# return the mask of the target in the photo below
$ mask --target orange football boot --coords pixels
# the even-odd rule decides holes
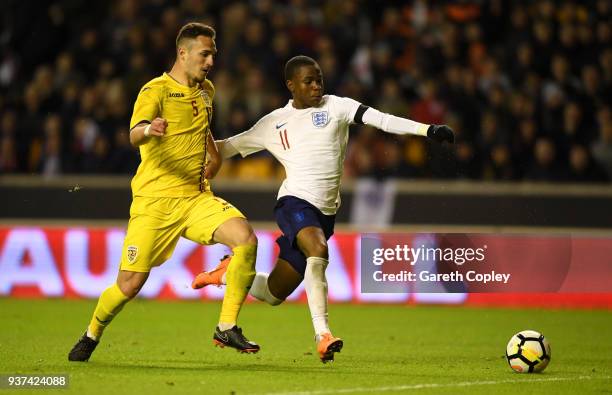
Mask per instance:
[[[197,275],[193,281],[191,285],[193,289],[200,289],[208,285],[213,285],[218,286],[225,285],[222,281],[222,277],[226,272],[231,260],[231,255],[225,255],[221,260],[217,267],[211,271],[205,271]]]
[[[343,346],[343,340],[339,338],[335,337],[330,333],[325,333],[317,337],[317,350],[319,354],[320,358],[323,363],[326,363],[334,360],[334,353],[340,352]]]

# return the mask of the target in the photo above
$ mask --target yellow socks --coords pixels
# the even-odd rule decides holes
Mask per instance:
[[[226,290],[222,305],[219,323],[219,329],[224,330],[229,329],[235,325],[239,312],[253,282],[255,275],[255,264],[257,249],[257,245],[242,245],[234,248],[232,258],[226,274]]]
[[[116,283],[104,290],[100,296],[91,321],[87,330],[87,335],[94,340],[98,341],[104,330],[110,323],[115,316],[121,311],[123,307],[130,299],[124,295]]]

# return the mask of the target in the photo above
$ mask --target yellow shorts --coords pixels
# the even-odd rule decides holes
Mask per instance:
[[[135,272],[149,272],[152,267],[158,266],[170,258],[181,236],[201,244],[213,244],[213,233],[222,224],[230,218],[246,218],[239,210],[221,198],[214,196],[212,192],[205,192],[192,197],[174,198],[134,197],[130,210],[130,218],[122,251],[120,269]]]

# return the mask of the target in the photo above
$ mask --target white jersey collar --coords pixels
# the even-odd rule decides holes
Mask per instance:
[[[324,106],[327,102],[328,98],[328,95],[323,95],[322,99],[319,106],[317,107],[310,107],[302,109],[298,109],[294,107],[293,106],[293,99],[290,99],[284,108],[289,109],[295,111],[305,111],[309,110],[313,108],[320,108]]]

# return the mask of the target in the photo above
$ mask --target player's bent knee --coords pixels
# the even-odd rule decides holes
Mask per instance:
[[[119,288],[121,291],[127,298],[132,299],[137,296],[137,295],[142,287],[143,286],[138,286],[129,282],[126,282],[122,283],[118,283]]]
[[[240,222],[233,222],[224,227],[218,236],[216,241],[226,244],[230,248],[247,245],[257,246],[258,242],[257,238],[251,226],[244,220]]]
[[[255,234],[252,229],[249,228],[249,232],[245,235],[244,235],[242,240],[238,243],[241,245],[255,245],[255,247],[258,243],[258,240],[256,235]]]
[[[318,241],[309,245],[308,247],[305,255],[308,257],[316,257],[327,258],[328,256],[328,247],[326,243],[318,242]]]
[[[228,245],[229,247],[233,249],[237,247],[246,246],[250,246],[257,247],[258,243],[258,239],[257,238],[253,232],[249,233],[251,234],[245,234],[241,235],[239,234],[235,235],[234,239],[230,245]]]
[[[123,284],[119,284],[119,287],[123,294],[130,299],[132,299],[136,297],[142,288],[142,286],[145,284],[138,281],[128,281]]]
[[[316,234],[310,233],[304,234],[298,234],[297,244],[302,253],[307,257],[319,257],[327,259],[328,257],[328,247],[327,242],[323,235]]]
[[[131,272],[121,271],[117,279],[117,284],[122,293],[128,298],[132,299],[137,296],[139,292],[144,285],[148,277],[149,273]]]

